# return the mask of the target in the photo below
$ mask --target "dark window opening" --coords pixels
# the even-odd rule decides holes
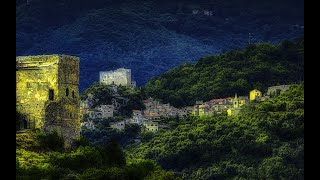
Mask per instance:
[[[69,89],[67,87],[66,91],[66,95],[68,98],[69,93]]]
[[[22,129],[28,129],[28,124],[27,120],[23,119],[23,125]]]
[[[51,89],[49,91],[49,100],[54,100],[54,91],[55,90]]]
[[[72,91],[72,97],[75,98],[75,93],[76,92]]]

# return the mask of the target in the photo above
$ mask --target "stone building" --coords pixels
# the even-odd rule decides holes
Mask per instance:
[[[249,103],[249,98],[246,96],[240,96],[238,97],[236,93],[235,96],[233,100],[232,99],[233,105],[233,107],[236,108],[243,106],[245,104]]]
[[[101,106],[94,108],[96,109],[91,109],[87,111],[90,118],[106,118],[113,117],[114,107],[113,105],[99,105]]]
[[[261,91],[260,91],[256,89],[255,89],[251,91],[250,90],[249,97],[250,101],[252,101],[259,100],[262,96],[262,95]]]
[[[237,116],[241,110],[241,108],[237,107],[239,108],[229,108],[227,111],[227,115],[230,116]]]
[[[132,81],[131,69],[119,68],[119,69],[112,71],[101,71],[100,74],[100,83],[102,83],[108,85],[114,84],[117,85],[127,86],[131,86],[135,87],[136,86],[136,82],[134,81]]]
[[[65,55],[43,55],[39,56],[24,56],[16,57],[16,101],[17,111],[27,116],[23,121],[22,129],[37,128],[41,129],[46,132],[56,129],[61,136],[65,139],[65,147],[70,147],[72,141],[80,137],[80,120],[79,113],[80,105],[78,88],[79,84],[79,58]]]
[[[133,114],[132,121],[130,122],[140,125],[142,125],[145,120],[146,120],[143,116],[141,111],[139,110],[133,110]]]
[[[291,85],[278,85],[280,86],[276,86],[268,87],[268,89],[266,95],[266,96],[273,97],[281,94],[285,91],[289,89]]]
[[[121,130],[121,131],[125,129],[125,121],[123,120],[124,121],[112,122],[111,121],[110,126],[111,128]]]
[[[153,132],[157,132],[159,130],[159,126],[158,122],[147,121],[143,123],[143,127],[144,126],[146,131]]]

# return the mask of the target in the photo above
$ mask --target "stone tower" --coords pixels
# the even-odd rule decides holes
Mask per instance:
[[[39,56],[24,56],[16,57],[16,101],[17,111],[27,116],[21,126],[21,127],[27,129],[39,128],[46,132],[56,129],[61,136],[65,138],[65,146],[68,147],[71,145],[72,141],[80,137],[80,123],[79,112],[80,106],[78,86],[79,86],[79,58],[65,55],[43,55]]]
[[[119,68],[119,69],[112,71],[101,71],[100,73],[99,82],[108,85],[114,84],[116,85],[129,86],[136,86],[136,85],[135,81],[132,81],[131,70],[132,69]]]

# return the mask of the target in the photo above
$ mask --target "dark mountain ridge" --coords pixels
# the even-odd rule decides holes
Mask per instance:
[[[241,1],[237,0],[227,1],[216,0],[206,1],[164,1],[160,2],[152,0],[140,1],[133,1],[123,0],[117,1],[111,0],[107,1],[97,0],[86,1],[82,0],[16,0],[16,7],[16,37],[16,55],[52,54],[69,54],[81,57],[80,91],[82,91],[98,79],[98,72],[104,70],[109,70],[121,67],[132,68],[133,76],[139,85],[145,84],[150,77],[158,75],[186,61],[193,62],[206,55],[220,53],[229,49],[240,48],[252,42],[270,42],[275,43],[285,39],[290,39],[301,36],[304,32],[303,9],[304,2],[300,0],[292,1],[287,0],[279,2],[274,0],[270,1],[258,2],[250,0]]]

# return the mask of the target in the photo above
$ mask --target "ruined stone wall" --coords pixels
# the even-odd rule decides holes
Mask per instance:
[[[17,109],[22,113],[27,115],[30,117],[36,117],[35,126],[29,128],[39,128],[47,132],[56,129],[65,140],[65,146],[70,147],[72,140],[80,138],[80,101],[78,88],[79,82],[79,58],[61,55],[51,55],[49,56],[39,56],[17,57]],[[50,91],[54,93],[50,95]],[[32,122],[32,118],[28,119]]]
[[[128,69],[121,68],[114,71],[112,71],[100,72],[100,83],[103,83],[108,85],[113,84],[119,85],[130,86],[131,84],[131,71],[132,70]]]
[[[55,101],[57,99],[58,91],[57,75],[58,73],[58,56],[31,56],[27,57],[17,57],[16,61],[17,61],[18,70],[16,72],[16,90],[17,110],[26,115],[27,115],[31,128],[42,128],[45,114],[45,105],[49,98],[49,89],[52,89],[54,93],[53,96]]]
[[[79,58],[74,57],[70,56],[60,56],[59,63],[58,78],[58,82],[59,94],[58,96],[62,106],[63,112],[63,120],[60,126],[61,134],[67,142],[67,145],[71,143],[75,139],[80,138],[80,100],[78,87],[79,85]]]
[[[272,96],[282,94],[282,93],[290,88],[290,85],[278,85],[280,86],[276,86],[268,87],[268,89],[266,95],[268,96]]]

